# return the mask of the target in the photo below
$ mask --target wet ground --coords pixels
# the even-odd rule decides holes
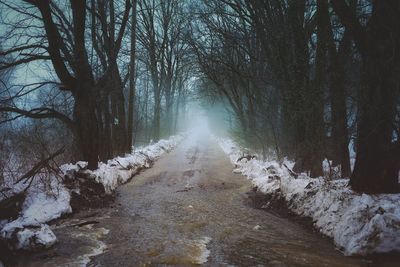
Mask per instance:
[[[254,208],[247,193],[251,190],[251,185],[243,176],[232,173],[232,165],[212,137],[204,137],[187,139],[172,152],[159,159],[152,168],[133,178],[131,182],[119,188],[115,202],[109,207],[81,212],[70,218],[59,221],[52,227],[59,240],[55,247],[45,252],[21,258],[19,266],[188,266],[203,264],[205,266],[382,266],[365,259],[345,257],[335,249],[331,240],[324,238],[313,230],[276,213]]]

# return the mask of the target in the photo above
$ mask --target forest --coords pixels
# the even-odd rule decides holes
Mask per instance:
[[[318,179],[325,182],[346,181],[343,186],[358,196],[388,196],[391,209],[379,203],[374,213],[393,211],[390,247],[373,252],[400,251],[400,223],[399,197],[400,145],[400,52],[400,1],[394,0],[164,0],[0,0],[0,230],[0,239],[10,239],[5,225],[23,215],[34,188],[42,188],[52,196],[56,184],[63,184],[72,200],[72,192],[79,190],[84,197],[78,200],[94,198],[104,201],[108,192],[129,180],[142,169],[149,168],[164,150],[168,152],[196,133],[210,131],[213,138],[229,138],[241,149],[233,164],[237,167],[242,160],[275,161],[292,179]],[[101,168],[118,166],[130,175],[113,179],[117,174],[110,169],[100,175]],[[196,149],[212,156],[214,152],[206,150],[205,137],[200,137]],[[140,166],[131,162],[125,166],[121,158],[142,156]],[[80,167],[71,175],[66,175],[65,167],[70,163]],[[225,142],[224,153],[233,153]],[[306,182],[306,188],[318,182]]]

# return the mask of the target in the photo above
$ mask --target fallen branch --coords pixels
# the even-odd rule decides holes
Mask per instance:
[[[92,225],[100,223],[97,221],[92,220],[94,221],[86,221],[75,224],[69,225],[69,227],[80,227],[88,225]]]
[[[46,158],[37,163],[34,167],[18,179],[14,184],[16,184],[24,180],[25,180],[24,183],[30,178],[36,175],[40,170],[48,165],[48,162],[52,160],[59,155],[63,153],[64,153],[65,147],[66,146],[63,146],[54,153],[50,155]]]
[[[25,199],[27,190],[31,186],[34,176],[42,169],[49,166],[49,161],[52,161],[56,157],[64,152],[64,146],[51,155],[37,163],[34,167],[18,179],[14,184],[20,183],[22,180],[25,184],[29,179],[29,183],[25,189],[18,193],[4,199],[0,201],[0,210],[2,211],[0,214],[0,219],[16,218],[21,210],[22,209],[22,205]],[[10,191],[12,188],[3,188],[0,192],[4,195],[6,195],[2,192]]]
[[[288,170],[292,177],[293,176],[296,180],[298,178],[299,174],[298,174],[292,170],[284,163],[283,162],[283,166]]]

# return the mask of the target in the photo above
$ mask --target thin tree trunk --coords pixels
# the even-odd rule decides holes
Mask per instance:
[[[132,148],[134,140],[133,139],[135,128],[134,130],[135,116],[135,94],[136,88],[135,90],[136,83],[135,85],[136,57],[136,36],[137,14],[137,5],[136,0],[132,0],[132,11],[131,18],[132,16],[131,29],[131,42],[130,65],[129,88],[128,111],[128,125],[127,129],[128,139],[128,148]]]
[[[161,117],[160,119],[161,111],[161,98],[160,94],[159,89],[155,89],[154,95],[154,99],[155,103],[154,104],[154,109],[153,134],[153,138],[156,142],[157,141],[160,139],[160,131]]]

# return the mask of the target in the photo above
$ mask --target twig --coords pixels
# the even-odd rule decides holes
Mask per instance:
[[[126,167],[121,164],[118,160],[115,161],[121,166],[123,170],[129,170],[128,166]]]
[[[16,181],[14,184],[16,184],[22,181],[23,180],[27,180],[37,174],[42,168],[46,167],[48,162],[64,152],[65,146],[62,147],[54,153],[50,155],[50,156],[44,159],[39,162],[30,170]]]
[[[299,174],[296,173],[292,170],[284,163],[283,164],[283,165],[295,179],[297,179],[299,175]]]

